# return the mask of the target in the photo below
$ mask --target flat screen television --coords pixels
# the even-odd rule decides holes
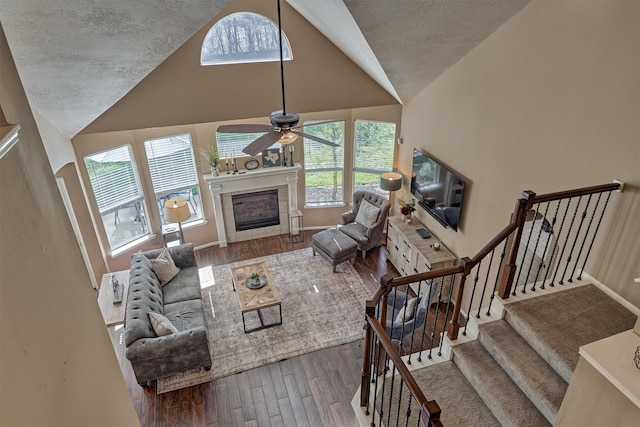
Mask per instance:
[[[457,231],[460,217],[465,185],[465,181],[454,172],[443,165],[430,156],[414,148],[411,184],[411,193],[416,198],[418,205],[425,210],[443,226]]]

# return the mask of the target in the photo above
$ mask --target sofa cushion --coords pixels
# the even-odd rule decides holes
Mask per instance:
[[[368,243],[369,239],[366,234],[369,229],[356,222],[342,226],[339,230],[357,242],[362,243]]]
[[[376,222],[380,213],[380,209],[367,201],[363,200],[359,207],[357,214],[355,218],[355,222],[360,224],[367,228],[371,228]]]
[[[414,318],[418,299],[416,298],[412,298],[407,301],[406,308],[403,304],[403,306],[398,313],[395,319],[395,323],[401,323],[406,322]]]
[[[177,333],[178,331],[174,325],[164,316],[158,313],[152,312],[148,312],[149,318],[156,335],[160,336],[164,336],[169,335],[173,333]]]
[[[168,283],[162,287],[163,297],[163,302],[165,305],[177,302],[201,298],[201,290],[198,269],[197,267],[182,268],[179,273]]]
[[[165,305],[165,317],[176,327],[178,331],[185,331],[194,328],[205,326],[205,315],[202,300],[198,299],[183,301]]]
[[[152,268],[158,277],[162,286],[166,284],[174,277],[178,274],[180,270],[175,264],[170,253],[167,248],[164,248],[158,257],[154,259],[151,259]]]

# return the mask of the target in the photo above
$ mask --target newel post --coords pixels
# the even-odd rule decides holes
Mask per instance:
[[[474,265],[473,261],[468,257],[463,257],[460,262],[464,269],[462,273],[454,307],[451,319],[446,326],[447,336],[452,340],[457,339],[459,330],[462,325],[460,324],[459,320],[466,279]],[[455,281],[455,278],[451,279]]]
[[[535,202],[536,193],[529,190],[522,193],[522,198],[518,200],[513,215],[511,223],[516,225],[516,233],[511,245],[509,255],[507,262],[503,267],[500,276],[498,291],[498,296],[503,299],[508,299],[516,272],[517,268],[517,257],[524,224],[527,212],[530,210]]]

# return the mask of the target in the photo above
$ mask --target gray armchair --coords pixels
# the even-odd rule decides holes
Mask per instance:
[[[415,329],[423,325],[427,317],[430,306],[430,302],[437,287],[432,283],[429,289],[421,297],[417,297],[418,299],[413,316],[403,322],[397,322],[395,318],[400,311],[405,306],[405,302],[412,297],[400,291],[392,292],[389,294],[387,310],[386,332],[390,339],[402,342],[406,336],[414,332]]]
[[[356,191],[353,195],[353,203],[352,210],[342,214],[341,219],[342,226],[339,230],[355,240],[364,259],[368,250],[380,246],[382,237],[390,207],[390,202],[383,196],[373,192],[367,191]],[[362,220],[358,215],[360,209],[364,201],[378,208],[379,212],[376,218],[373,218],[370,222]]]

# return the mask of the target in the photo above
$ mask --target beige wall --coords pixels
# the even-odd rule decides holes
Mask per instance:
[[[79,175],[78,169],[74,161],[65,165],[56,172],[55,177],[63,180],[68,193],[72,208],[82,236],[92,271],[98,285],[100,284],[102,275],[108,272],[107,265],[96,234],[91,215],[83,190]]]
[[[277,23],[275,2],[235,0],[217,17],[198,32],[117,103],[86,128],[82,133],[98,133],[103,132],[260,117],[267,118],[271,112],[281,109],[280,68],[277,62],[200,67],[200,52],[204,38],[214,22],[233,12],[250,11],[262,14]],[[396,100],[382,88],[291,7],[282,1],[283,30],[291,44],[294,59],[284,63],[286,91],[287,111],[298,113],[397,104]]]
[[[83,166],[83,156],[126,144],[131,144],[137,165],[142,186],[146,196],[146,206],[151,228],[155,234],[154,238],[114,257],[110,256],[108,241],[95,203],[89,202],[90,209],[97,220],[97,233],[106,248],[104,258],[109,271],[128,269],[131,254],[141,250],[146,250],[159,247],[163,244],[161,233],[161,218],[153,198],[153,188],[149,174],[144,147],[144,140],[187,132],[191,134],[194,153],[196,158],[205,224],[193,226],[184,230],[185,240],[199,246],[217,242],[218,238],[215,223],[212,197],[203,175],[210,173],[210,168],[202,159],[199,153],[205,148],[215,144],[215,131],[222,122],[209,123],[136,130],[77,135],[73,140],[82,179],[87,190],[91,190],[86,170]],[[308,120],[326,120],[341,119],[345,120],[345,185],[343,193],[345,197],[345,206],[326,208],[304,208],[304,173],[300,173],[298,184],[299,204],[304,215],[304,224],[306,228],[334,226],[339,222],[340,214],[348,210],[352,192],[352,172],[349,166],[354,163],[351,155],[353,144],[353,127],[355,120],[361,119],[393,122],[398,124],[398,133],[402,107],[398,105],[385,106],[339,110],[301,114],[301,122]],[[294,143],[295,151],[295,162],[302,163],[302,145],[303,141],[300,139]],[[88,215],[83,215],[79,221],[84,232],[89,229],[92,234],[93,226]],[[100,250],[95,236],[89,236],[87,246],[92,254]],[[248,157],[237,153],[238,157],[237,164],[240,169]],[[265,122],[264,118],[246,119],[245,122]],[[76,193],[72,196],[79,201],[83,196]]]
[[[632,279],[640,275],[640,191],[640,57],[638,47],[640,43],[640,2],[615,0],[582,2],[563,0],[559,1],[534,1],[434,82],[403,109],[402,132],[404,143],[400,148],[399,169],[407,176],[411,169],[411,152],[414,147],[422,148],[468,178],[460,229],[457,233],[443,228],[419,209],[420,218],[459,256],[471,256],[505,225],[521,192],[529,189],[540,194],[610,182],[615,178],[628,182],[625,193],[613,195],[607,220],[602,228],[601,238],[609,241],[596,249],[586,270],[636,306],[640,306],[640,288]]]
[[[139,423],[99,310],[95,296],[32,114],[3,32],[0,26],[0,105],[8,122],[21,124],[20,142],[0,160],[0,331],[0,426],[135,426]]]

